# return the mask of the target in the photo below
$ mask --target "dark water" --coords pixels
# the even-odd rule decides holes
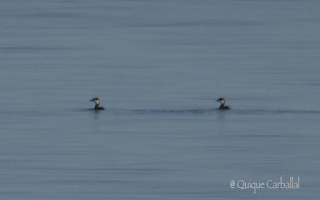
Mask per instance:
[[[4,199],[191,199],[319,199],[319,126],[320,106],[319,102],[320,8],[318,1],[148,1],[43,1],[36,0],[27,2],[17,1],[1,2],[0,26],[0,92],[0,197]],[[214,101],[223,96],[232,110],[223,112],[215,110],[220,105]],[[106,110],[99,112],[90,110],[94,105],[89,100],[98,96]],[[299,181],[299,188],[282,188],[281,180],[285,183],[290,182],[290,176],[295,184]],[[239,189],[244,183],[248,186],[265,183],[264,189]],[[234,188],[229,185],[234,180]],[[272,188],[274,182],[278,188]]]

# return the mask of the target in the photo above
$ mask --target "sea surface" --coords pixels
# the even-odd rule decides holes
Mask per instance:
[[[201,0],[48,0],[14,0],[0,2],[0,198],[8,200],[58,199],[63,200],[76,199],[151,200],[206,200],[277,199],[281,200],[320,199],[319,181],[320,151],[320,2],[315,0],[267,0],[227,0],[223,1]],[[98,96],[105,111],[94,112],[94,104],[88,100]],[[219,103],[214,101],[221,97],[225,98],[230,111],[218,111]]]

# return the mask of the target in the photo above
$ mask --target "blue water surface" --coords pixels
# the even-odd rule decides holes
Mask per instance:
[[[0,199],[115,199],[159,200],[246,199],[319,199],[319,144],[320,34],[320,4],[316,1],[238,1],[234,0],[220,1],[197,0],[177,1],[162,0],[134,1],[95,0],[91,1],[6,1],[1,3],[0,26],[0,129]],[[96,112],[92,109],[94,105],[89,100],[98,96],[105,111]],[[230,111],[218,111],[219,103],[214,101],[221,97],[225,98]],[[290,179],[300,188],[282,188],[282,182],[291,184]],[[270,184],[262,188],[252,189],[256,183]],[[279,188],[269,188],[274,182]],[[242,188],[243,182],[250,188]]]

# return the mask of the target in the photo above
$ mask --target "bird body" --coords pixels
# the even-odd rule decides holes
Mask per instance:
[[[225,100],[222,98],[218,98],[220,99],[216,100],[216,102],[220,102],[221,105],[220,106],[218,109],[221,110],[230,110],[230,107],[229,106],[225,106]]]
[[[95,103],[95,105],[94,110],[104,110],[104,107],[99,107],[100,102],[99,98],[94,98],[89,101],[91,101]]]

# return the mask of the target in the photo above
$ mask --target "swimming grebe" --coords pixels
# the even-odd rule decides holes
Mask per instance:
[[[217,109],[222,110],[230,110],[230,107],[226,106],[225,105],[225,100],[222,98],[218,98],[220,99],[216,100],[216,102],[220,102],[221,104],[219,108]]]
[[[95,104],[94,110],[104,110],[104,107],[99,107],[99,102],[100,104],[99,98],[94,98],[89,101],[93,101]]]

